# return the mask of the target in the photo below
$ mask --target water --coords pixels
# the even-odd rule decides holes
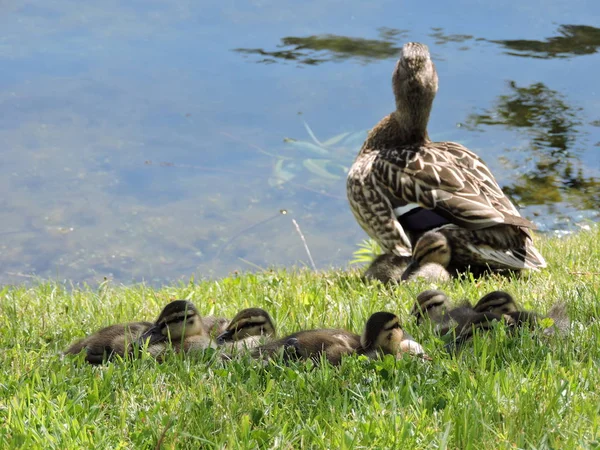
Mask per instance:
[[[600,3],[594,1],[540,2],[435,1],[426,4],[399,2],[280,1],[228,2],[105,2],[97,5],[61,0],[5,2],[0,7],[0,118],[1,166],[0,284],[26,282],[38,277],[94,283],[107,277],[123,283],[143,281],[156,284],[277,266],[309,265],[309,259],[292,219],[297,220],[318,269],[346,265],[365,235],[351,216],[345,197],[345,175],[368,129],[393,108],[390,79],[399,48],[408,40],[429,44],[441,79],[430,125],[432,138],[460,141],[484,157],[501,184],[542,231],[560,234],[583,228],[600,218],[600,102],[597,78],[600,62]]]

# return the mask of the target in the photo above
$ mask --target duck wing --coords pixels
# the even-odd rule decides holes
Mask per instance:
[[[488,167],[478,156],[458,143],[448,142],[432,142],[424,144],[381,150],[373,163],[372,174],[378,184],[388,190],[392,197],[392,203],[398,216],[419,207],[432,211],[456,225],[471,230],[483,229],[500,224],[506,224],[528,228],[535,228],[534,224],[522,217],[516,208],[502,191]]]

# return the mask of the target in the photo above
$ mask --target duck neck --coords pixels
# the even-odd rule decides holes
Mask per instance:
[[[420,97],[415,99],[404,99],[400,96],[396,94],[396,110],[393,115],[398,125],[398,133],[407,144],[419,144],[429,140],[427,129],[433,99]]]
[[[408,145],[415,144],[423,144],[430,141],[427,131],[427,127],[429,112],[418,114],[411,114],[404,110],[397,110],[384,118],[370,131],[361,152],[364,154],[373,151],[389,148],[397,148]]]

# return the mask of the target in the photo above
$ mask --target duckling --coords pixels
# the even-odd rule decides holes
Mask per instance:
[[[222,317],[210,316],[205,316],[201,318],[201,319],[205,329],[210,337],[214,339],[226,330],[231,320]]]
[[[377,256],[372,262],[363,275],[363,280],[378,280],[383,283],[397,282],[401,281],[402,274],[404,273],[410,261],[410,258],[406,256],[399,256],[392,253],[386,253]]]
[[[425,278],[431,281],[447,281],[451,278],[450,273],[446,269],[450,263],[451,253],[447,238],[440,233],[434,232],[429,232],[424,234],[415,244],[410,264],[407,267],[401,277],[402,280],[412,280],[418,278]]]
[[[509,325],[515,327],[521,327],[525,326],[532,329],[536,327],[544,317],[534,312],[519,309],[513,297],[508,293],[504,291],[494,291],[483,296],[477,303],[474,308],[475,311],[482,312],[488,311],[505,316]],[[566,305],[561,302],[557,302],[549,309],[547,317],[553,320],[554,325],[543,330],[544,335],[552,335],[555,331],[564,332],[570,326],[570,322],[566,313]]]
[[[409,264],[402,275],[401,280],[411,280],[419,277],[423,273],[432,272],[435,277],[436,273],[442,282],[450,279],[450,274],[446,269],[450,262],[451,252],[446,237],[439,233],[433,232],[429,232],[424,234],[416,243],[413,249],[413,253]],[[431,281],[436,281],[434,277]]]
[[[364,280],[376,279],[383,283],[398,282],[405,280],[410,280],[423,279],[433,282],[442,282],[450,279],[450,275],[444,266],[434,261],[434,257],[428,255],[422,262],[421,265],[413,265],[409,271],[407,271],[411,258],[398,256],[392,253],[378,255],[365,272],[363,276]]]
[[[441,336],[448,336],[453,333],[454,340],[445,347],[449,350],[455,349],[471,338],[475,330],[487,330],[491,328],[494,321],[503,321],[502,315],[487,311],[475,311],[468,301],[467,301],[456,307],[452,307],[449,299],[442,291],[436,290],[428,290],[420,293],[415,304],[412,309],[411,313],[416,319],[418,325],[421,325],[427,319],[435,325],[435,332]]]
[[[348,174],[347,181],[347,195],[351,209],[358,223],[369,236],[378,242],[385,253],[393,253],[399,256],[411,256],[412,248],[423,233],[434,230],[444,235],[452,245],[451,261],[453,266],[460,268],[478,265],[494,269],[537,270],[546,267],[546,262],[533,244],[531,229],[535,228],[534,224],[521,216],[516,207],[503,192],[493,175],[482,159],[459,143],[451,142],[431,142],[427,128],[433,101],[438,89],[438,76],[427,45],[411,42],[403,46],[392,76],[392,83],[396,109],[371,129]]]
[[[208,332],[204,323],[194,304],[186,300],[175,300],[165,306],[153,326],[145,331],[138,340],[138,344],[145,347],[153,357],[161,357],[171,344],[176,352],[185,352],[217,347]]]
[[[440,335],[444,335],[461,324],[465,323],[476,314],[468,301],[456,307],[452,307],[450,300],[442,291],[436,290],[427,290],[420,293],[411,311],[411,315],[416,318],[417,325],[422,325],[426,319],[436,325],[435,329]]]
[[[275,327],[270,316],[265,310],[258,308],[250,308],[239,311],[224,330],[218,335],[216,339],[217,344],[221,346],[227,343],[236,343],[235,348],[249,348],[256,347],[264,343],[264,341],[276,335]]]
[[[361,354],[374,358],[381,353],[399,355],[406,352],[412,354],[418,355],[425,359],[430,359],[418,343],[400,327],[398,319],[393,313],[379,312],[372,315],[367,322],[362,336],[340,329],[321,329],[300,331],[272,343],[255,349],[254,356],[272,356],[282,351],[286,360],[295,359],[311,359],[317,363],[323,355],[332,365],[338,365],[344,355]]]
[[[430,360],[431,359],[425,352],[422,346],[414,340],[412,336],[402,329],[398,318],[395,314],[388,312],[376,312],[369,317],[360,340],[361,344],[360,348],[356,349],[356,353],[366,355],[373,359],[380,354],[392,354],[398,356],[404,353],[416,355],[424,359]]]
[[[88,336],[73,343],[63,354],[77,354],[86,349],[86,355],[85,360],[91,364],[101,364],[112,359],[116,355],[123,357],[129,352],[131,344],[137,342],[140,337],[149,329],[154,325],[150,322],[133,322],[129,323],[117,324],[103,328]]]

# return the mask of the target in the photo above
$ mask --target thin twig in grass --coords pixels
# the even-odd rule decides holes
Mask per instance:
[[[213,259],[218,259],[225,249],[227,249],[235,239],[248,232],[275,219],[282,215],[287,214],[287,211],[282,209],[278,213],[241,230],[233,236],[220,247],[217,253]]]
[[[155,450],[160,450],[161,447],[167,432],[171,427],[173,424],[173,418],[170,418],[162,432],[159,438],[155,447]]]
[[[27,278],[36,278],[36,276],[34,275],[25,274],[20,272],[5,272],[7,275],[24,277]]]
[[[257,269],[262,272],[266,272],[266,269],[248,260],[241,257],[238,257],[239,260]]]
[[[317,269],[313,259],[304,236],[296,220],[292,218],[292,222],[293,222],[300,237],[302,241],[307,254],[309,258],[311,264],[314,271],[317,271]]]

